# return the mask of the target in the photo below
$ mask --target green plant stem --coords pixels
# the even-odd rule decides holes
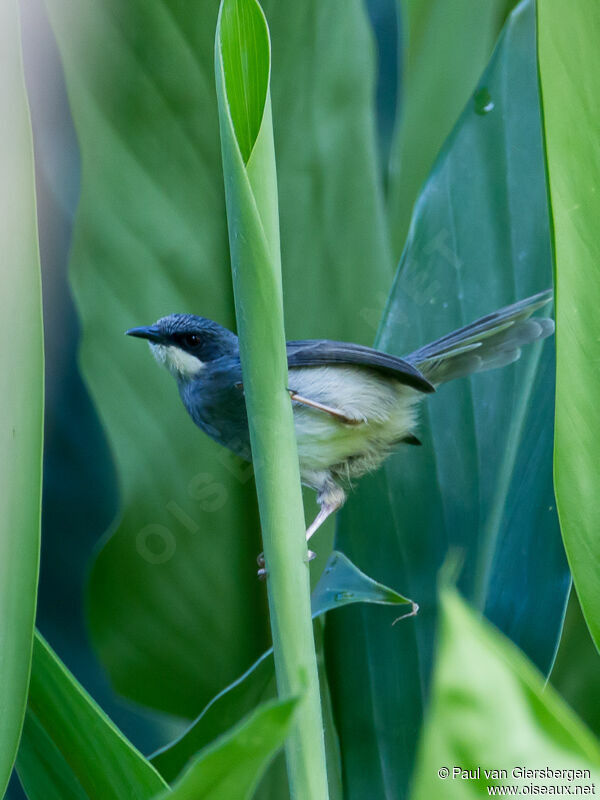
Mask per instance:
[[[245,397],[247,407],[267,573],[267,585],[278,691],[280,698],[301,697],[285,748],[291,795],[298,800],[327,800],[328,794],[322,716],[311,614],[308,558],[297,449],[288,384],[286,345],[284,327],[275,159],[268,78],[270,71],[270,46],[266,21],[256,0],[222,0],[216,39],[216,76],[233,280]]]
[[[323,730],[315,649],[311,617],[309,572],[298,458],[291,403],[287,388],[287,367],[279,258],[274,259],[276,264],[255,262],[249,270],[247,262],[241,270],[232,248],[233,275],[244,382],[267,575],[267,585],[278,691],[280,698],[303,695],[286,747],[289,780],[293,798],[327,798],[327,790]],[[276,302],[267,302],[267,298],[276,298]]]

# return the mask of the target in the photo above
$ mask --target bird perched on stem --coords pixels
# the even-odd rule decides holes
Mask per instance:
[[[326,340],[288,341],[288,389],[293,408],[302,483],[316,490],[320,510],[306,533],[307,541],[330,515],[342,506],[352,481],[377,468],[399,446],[421,444],[415,434],[419,402],[440,384],[479,371],[505,366],[519,358],[522,346],[551,335],[555,328],[552,319],[530,315],[550,302],[552,295],[551,289],[503,308],[449,334],[401,358],[356,344]],[[208,435],[246,460],[251,460],[250,442],[237,335],[213,321],[189,314],[172,314],[147,327],[130,328],[126,334],[148,340],[156,360],[165,366],[176,379],[182,402],[195,423]]]

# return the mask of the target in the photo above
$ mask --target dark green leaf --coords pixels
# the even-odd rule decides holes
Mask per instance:
[[[173,787],[173,791],[165,794],[161,798],[171,797],[176,800],[249,800],[263,772],[277,750],[281,748],[289,732],[293,714],[298,704],[296,698],[283,701],[266,703],[257,709],[246,719],[199,755]]]
[[[452,0],[397,0],[396,5],[400,20],[402,61],[399,78],[401,89],[395,132],[390,161],[389,188],[389,226],[394,257],[399,258],[405,243],[414,204],[421,188],[446,138],[454,126],[466,102],[470,97],[489,58],[509,5],[514,5],[510,0]]]
[[[23,733],[17,759],[18,774],[26,794],[29,800],[89,800],[89,796],[84,790],[60,750],[32,711],[27,709]]]
[[[0,51],[2,55],[0,74],[0,176],[0,339],[3,351],[0,381],[0,494],[2,509],[0,516],[0,797],[4,794],[14,763],[25,712],[31,657],[38,577],[43,429],[43,333],[41,313],[41,296],[31,128],[23,75],[18,1],[8,0],[0,5]]]
[[[515,646],[490,625],[483,622],[463,603],[455,592],[445,591],[440,626],[440,642],[433,679],[432,698],[422,740],[412,800],[429,800],[442,794],[445,800],[471,800],[489,796],[488,787],[495,785],[516,787],[520,794],[558,794],[561,787],[569,787],[574,795],[579,785],[590,787],[600,779],[600,745],[551,687],[545,684],[544,678]],[[554,770],[590,770],[589,776],[521,777],[512,774],[513,769],[541,770],[548,767]],[[452,771],[456,766],[480,775],[471,779],[453,778]],[[506,778],[492,779],[485,775],[485,769],[507,770]],[[438,771],[445,767],[450,769],[450,777],[440,778]],[[546,790],[531,791],[532,785]]]
[[[389,460],[382,471],[362,483],[342,514],[339,546],[370,575],[386,583],[401,584],[422,609],[413,624],[390,628],[387,615],[364,606],[339,612],[328,624],[328,669],[343,757],[345,789],[350,800],[371,795],[395,800],[406,795],[419,727],[427,700],[435,623],[437,571],[451,550],[463,561],[460,585],[465,594],[546,672],[550,669],[560,631],[570,579],[560,539],[552,488],[553,386],[553,339],[526,348],[517,364],[444,385],[423,404],[422,448],[405,447]],[[534,5],[525,1],[513,12],[491,63],[477,89],[489,93],[488,111],[481,115],[470,101],[424,188],[413,218],[409,239],[378,339],[379,347],[401,355],[507,303],[548,287],[551,282],[551,255],[536,67]]]
[[[269,650],[243,675],[213,699],[195,721],[179,739],[156,754],[151,760],[166,780],[172,781],[195,753],[224,732],[258,704],[272,688],[274,673],[272,650]],[[391,589],[373,581],[357,569],[342,553],[333,552],[312,595],[313,617],[317,617],[332,609],[359,602],[394,605],[402,605],[411,602]]]
[[[172,782],[196,753],[238,722],[246,714],[251,712],[266,695],[273,685],[274,671],[273,652],[270,648],[250,669],[215,697],[186,731],[175,741],[156,753],[150,760],[168,782]]]
[[[550,677],[553,685],[567,702],[598,737],[600,737],[600,656],[595,646],[585,622],[575,590],[572,590],[556,660]]]
[[[83,327],[82,369],[110,440],[120,480],[122,512],[92,571],[89,608],[94,642],[117,690],[140,702],[191,718],[268,647],[265,589],[256,580],[255,558],[260,549],[251,470],[197,431],[184,412],[170,376],[158,368],[140,342],[124,340],[123,330],[175,311],[191,311],[234,325],[213,72],[213,52],[218,0],[149,4],[140,0],[83,0],[75,6],[65,0],[49,0],[48,8],[60,48],[82,155],[82,191],[72,255],[72,284]],[[371,341],[391,277],[381,200],[378,193],[372,118],[373,54],[364,9],[359,1],[293,3],[265,2],[273,39],[272,97],[277,152],[287,337],[325,337]],[[317,543],[317,553],[326,558],[328,547]]]
[[[539,60],[543,102],[546,145],[556,258],[557,327],[557,373],[555,471],[555,487],[564,541],[582,609],[596,646],[600,650],[600,593],[598,589],[600,566],[600,507],[598,488],[600,477],[598,454],[600,439],[600,421],[596,410],[600,387],[598,364],[600,282],[598,278],[600,247],[597,222],[600,209],[600,154],[598,150],[599,115],[594,97],[599,93],[600,55],[598,45],[600,26],[600,6],[593,0],[584,0],[569,8],[553,0],[539,2]]]
[[[38,633],[35,638],[27,717],[17,763],[19,775],[28,792],[29,800],[46,800],[54,794],[61,797],[78,798],[85,797],[91,800],[149,800],[167,786],[155,769],[120,732],[75,679]]]

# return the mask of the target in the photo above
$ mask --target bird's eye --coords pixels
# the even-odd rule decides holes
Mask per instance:
[[[194,348],[198,346],[201,342],[201,338],[198,334],[192,333],[186,333],[182,338],[183,345],[189,348]]]

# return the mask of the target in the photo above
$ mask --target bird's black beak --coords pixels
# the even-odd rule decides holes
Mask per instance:
[[[129,329],[124,333],[127,335],[148,340],[152,342],[158,342],[162,339],[160,332],[156,326],[149,326],[147,327],[140,327]]]

